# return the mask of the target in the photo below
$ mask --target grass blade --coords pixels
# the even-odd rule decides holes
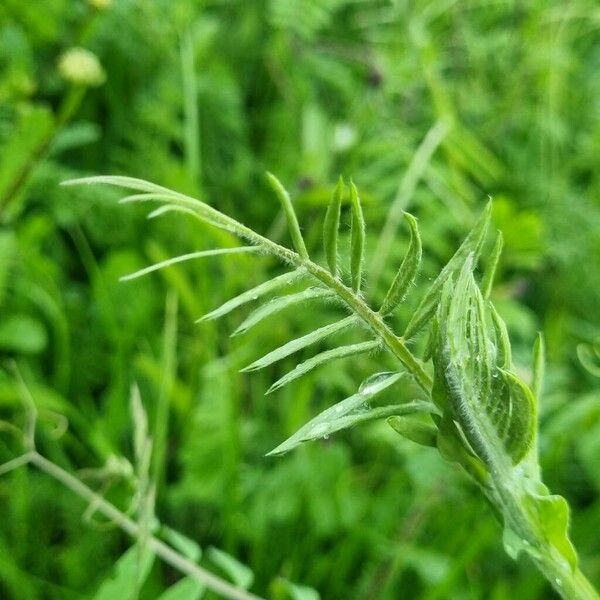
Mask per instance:
[[[351,228],[351,276],[352,288],[355,293],[360,290],[364,257],[365,231],[365,223],[359,195],[355,184],[351,180],[350,185],[350,195],[352,215]]]
[[[303,259],[308,259],[309,257],[301,232],[297,217],[289,195],[287,191],[277,177],[271,173],[267,172],[267,179],[271,187],[277,196],[281,204],[285,214],[293,245],[296,250]]]
[[[358,321],[358,319],[355,315],[351,315],[343,319],[322,327],[307,334],[299,338],[295,339],[272,351],[246,367],[241,371],[246,372],[258,370],[268,366],[302,349],[346,328]]]
[[[341,346],[321,353],[299,364],[292,370],[275,382],[269,389],[266,394],[271,393],[280,388],[288,384],[318,367],[330,361],[369,352],[376,349],[381,344],[374,340],[351,345]]]
[[[323,237],[324,251],[329,269],[333,276],[337,276],[337,266],[338,236],[342,198],[344,191],[344,182],[342,177],[340,176],[331,201],[327,209],[324,221],[323,232]]]
[[[256,325],[265,319],[293,305],[314,299],[335,297],[335,293],[331,290],[317,287],[312,287],[299,292],[275,298],[258,308],[250,314],[234,332],[232,336],[243,334]]]
[[[182,262],[199,258],[228,254],[255,253],[260,252],[260,248],[256,247],[245,246],[243,247],[216,249],[195,252],[182,255],[159,262],[132,273],[121,277],[119,281],[129,281],[153,272],[170,266]]]
[[[212,320],[220,317],[249,302],[256,300],[260,297],[287,285],[304,276],[305,272],[298,268],[297,270],[280,275],[249,290],[229,300],[216,309],[208,313],[195,322],[200,322],[208,320]]]
[[[405,257],[385,297],[379,312],[383,316],[390,314],[402,302],[410,287],[413,283],[420,267],[422,255],[422,245],[417,223],[416,219],[408,213],[403,213],[408,222],[410,229],[410,237],[409,246]]]

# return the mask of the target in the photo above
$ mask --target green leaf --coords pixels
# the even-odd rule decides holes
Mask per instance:
[[[503,247],[503,237],[502,232],[498,231],[494,247],[488,261],[486,269],[482,281],[481,287],[482,293],[486,300],[490,297],[493,285],[495,275]]]
[[[198,562],[202,556],[202,548],[197,542],[178,531],[163,525],[161,528],[162,537],[174,548],[193,562]]]
[[[510,417],[507,421],[507,426],[503,436],[504,443],[515,464],[519,463],[527,454],[532,447],[535,439],[537,420],[536,400],[527,384],[515,374],[504,370],[500,369],[509,387]]]
[[[351,225],[351,253],[350,260],[352,289],[356,292],[360,290],[364,257],[365,233],[365,223],[358,191],[354,183],[350,181],[350,196],[352,216]]]
[[[316,299],[329,298],[336,296],[334,292],[325,288],[317,287],[312,287],[299,292],[283,296],[277,297],[259,307],[250,314],[235,331],[232,335],[239,335],[244,333],[265,319],[293,305]]]
[[[305,271],[299,269],[280,275],[253,288],[231,299],[216,309],[200,318],[197,322],[219,318],[241,306],[249,302],[256,300],[262,296],[286,286],[294,282],[305,275]]]
[[[292,204],[289,194],[277,177],[271,173],[267,172],[266,175],[270,186],[277,196],[281,204],[285,214],[293,245],[300,256],[307,260],[309,257],[300,229],[299,223]]]
[[[272,392],[288,384],[318,367],[330,361],[357,355],[373,351],[380,346],[380,342],[376,341],[368,341],[351,345],[342,346],[320,353],[313,357],[301,363],[274,383],[267,392],[267,394]]]
[[[436,409],[431,403],[424,401],[417,401],[390,406],[385,406],[371,409],[368,404],[370,400],[386,390],[403,378],[406,374],[395,372],[386,372],[373,375],[362,383],[357,393],[341,401],[322,412],[302,427],[295,433],[267,455],[280,455],[288,452],[305,442],[324,438],[336,432],[365,421],[388,416],[432,411]]]
[[[444,288],[437,319],[437,348],[434,360],[436,375],[433,396],[437,403],[446,403],[442,408],[458,422],[467,442],[479,457],[492,468],[493,463],[503,459],[498,453],[504,451],[516,465],[523,460],[532,446],[536,427],[536,415],[535,400],[529,388],[515,375],[504,369],[497,363],[500,359],[504,365],[506,358],[498,349],[501,344],[488,328],[489,313],[472,274],[472,256],[465,263],[455,286],[449,279]]]
[[[408,249],[405,257],[385,297],[379,312],[384,316],[390,314],[402,302],[410,287],[413,283],[420,267],[422,255],[422,245],[416,219],[410,214],[405,212],[404,215],[410,227],[410,240]]]
[[[159,262],[127,275],[121,277],[119,281],[127,281],[132,280],[150,273],[170,266],[182,262],[195,259],[229,254],[256,253],[261,252],[259,247],[244,246],[242,247],[226,248],[201,251],[186,254],[175,257]]]
[[[358,319],[355,315],[351,315],[343,319],[322,327],[287,343],[270,352],[246,367],[241,371],[246,372],[258,370],[266,367],[300,350],[348,327],[356,323]]]
[[[437,438],[438,430],[434,425],[426,423],[415,418],[399,416],[395,416],[388,419],[388,424],[398,433],[402,436],[418,444],[431,447],[437,447]]]
[[[545,539],[567,562],[574,572],[577,567],[578,559],[576,551],[568,535],[569,521],[569,506],[564,497],[558,495],[528,494],[525,498],[526,506],[538,525]]]
[[[440,273],[428,290],[412,316],[405,330],[404,337],[408,339],[414,336],[429,320],[435,312],[438,305],[441,292],[446,282],[452,274],[460,270],[471,253],[473,254],[473,260],[476,261],[479,256],[486,234],[491,216],[491,201],[483,211],[475,225],[456,252]]]
[[[229,577],[234,584],[244,589],[249,589],[252,585],[254,581],[254,575],[251,569],[229,554],[221,550],[214,547],[209,547],[207,551],[207,556],[213,563],[221,568]]]
[[[182,579],[170,587],[158,597],[158,600],[198,600],[203,597],[206,590],[206,587],[195,579],[191,577],[187,577]]]
[[[140,546],[133,546],[121,556],[115,564],[113,574],[103,582],[94,596],[94,600],[114,600],[117,598],[124,600],[132,600],[137,598],[140,589],[147,578],[154,562],[155,557],[153,553],[148,551],[140,552]]]
[[[337,268],[338,236],[340,217],[342,199],[344,191],[344,182],[342,177],[340,176],[331,201],[327,209],[324,221],[323,232],[323,237],[324,251],[329,269],[333,276],[337,276],[338,273]]]

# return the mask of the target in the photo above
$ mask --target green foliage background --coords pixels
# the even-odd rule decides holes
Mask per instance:
[[[84,174],[128,174],[200,197],[252,227],[288,244],[284,221],[263,177],[268,168],[291,188],[310,252],[319,254],[322,217],[339,172],[353,177],[363,194],[368,248],[374,250],[391,204],[398,203],[418,216],[424,242],[425,282],[446,261],[489,195],[494,197],[494,222],[506,239],[493,299],[509,326],[518,365],[527,377],[532,343],[538,330],[545,331],[550,361],[541,412],[541,455],[546,483],[569,500],[573,511],[572,536],[590,580],[600,585],[600,383],[577,360],[576,347],[600,335],[600,75],[600,10],[594,0],[459,1],[323,0],[115,0],[111,2],[4,0],[0,7],[0,352],[17,362],[42,412],[40,444],[44,453],[82,478],[123,508],[134,492],[126,479],[96,472],[113,456],[132,456],[129,386],[137,380],[153,424],[161,396],[170,402],[156,502],[160,520],[203,545],[223,548],[254,571],[256,594],[285,599],[281,577],[319,590],[322,598],[506,599],[533,600],[553,595],[529,562],[512,563],[502,550],[500,526],[477,490],[433,452],[404,442],[383,423],[373,424],[277,458],[263,456],[317,412],[352,393],[377,362],[377,356],[338,362],[265,398],[269,384],[295,364],[293,360],[253,375],[237,373],[263,351],[329,320],[335,308],[294,310],[241,338],[229,337],[244,315],[194,325],[194,320],[231,296],[277,272],[273,262],[242,255],[188,263],[128,284],[117,278],[158,259],[227,243],[222,234],[174,216],[150,223],[138,209],[117,207],[115,190],[59,188],[59,181]],[[80,518],[86,507],[40,474],[22,469],[0,480],[0,598],[90,598],[130,543],[118,530]],[[73,45],[94,51],[107,75],[103,85],[79,90],[59,75],[58,57]],[[0,412],[5,421],[23,421],[14,377],[6,370],[0,375]],[[373,296],[381,297],[400,263],[409,235],[399,230]],[[452,124],[431,159],[415,165],[418,147],[438,122]],[[154,598],[179,576],[157,562],[140,597]],[[19,452],[9,427],[0,431],[0,461]],[[68,418],[69,430],[56,441],[56,413]],[[411,302],[394,318],[405,325]]]

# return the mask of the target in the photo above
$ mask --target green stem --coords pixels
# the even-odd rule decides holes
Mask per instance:
[[[33,451],[20,458],[18,466],[30,463],[46,474],[53,478],[80,497],[93,505],[95,509],[113,522],[121,529],[135,539],[148,535],[137,523],[131,519],[72,475],[37,452]],[[233,600],[261,600],[260,597],[235,586],[223,580],[181,555],[167,544],[153,536],[149,536],[144,538],[150,550],[157,556],[180,572],[192,578],[223,597]]]
[[[500,504],[501,511],[513,531],[524,541],[529,555],[539,570],[564,600],[600,600],[600,597],[592,585],[585,576],[578,568],[572,569],[567,561],[558,556],[556,552],[532,523],[519,497],[520,486],[517,481],[506,481],[494,485],[496,502]]]

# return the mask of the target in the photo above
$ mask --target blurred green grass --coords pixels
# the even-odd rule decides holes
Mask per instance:
[[[503,555],[499,526],[476,490],[432,453],[399,440],[384,424],[370,425],[275,460],[263,456],[312,415],[351,392],[373,366],[373,357],[347,361],[342,368],[328,367],[267,398],[262,394],[292,362],[249,376],[237,372],[261,352],[326,319],[330,306],[319,313],[294,311],[240,339],[228,337],[243,316],[194,325],[194,320],[250,283],[260,283],[276,265],[242,256],[189,263],[125,284],[117,278],[152,261],[225,243],[222,234],[173,216],[151,223],[135,208],[118,208],[111,190],[58,188],[59,181],[82,174],[116,173],[145,178],[204,199],[261,232],[283,239],[284,225],[262,175],[269,168],[292,189],[309,249],[318,254],[322,213],[339,173],[352,176],[363,191],[370,249],[374,251],[391,206],[409,207],[419,218],[424,241],[426,281],[448,257],[489,193],[495,198],[494,221],[507,240],[494,297],[514,337],[517,364],[527,373],[535,331],[546,332],[550,361],[541,417],[541,452],[546,482],[572,503],[572,534],[590,579],[600,585],[600,382],[579,363],[575,348],[598,337],[600,293],[600,12],[594,0],[501,2],[322,0],[217,1],[117,0],[110,2],[5,0],[0,7],[0,350],[5,359],[14,358],[46,416],[39,442],[47,455],[71,470],[102,467],[111,455],[132,457],[129,384],[137,380],[153,423],[167,401],[169,418],[163,441],[163,482],[156,497],[160,519],[203,545],[221,547],[254,571],[256,593],[277,598],[279,576],[319,590],[322,598],[543,599],[553,595],[527,562],[515,564]],[[18,471],[0,480],[0,598],[81,598],[93,595],[129,542],[116,530],[82,522],[83,505],[36,472]],[[103,67],[105,82],[82,89],[60,75],[59,57],[76,45],[92,51]],[[0,376],[0,411],[6,421],[22,420],[16,386],[7,371]],[[401,259],[408,236],[395,234],[374,296],[380,297]],[[155,563],[141,597],[154,598],[178,575]],[[452,124],[428,157],[418,150],[439,122]],[[125,480],[110,487],[109,498],[125,507],[132,491]],[[67,416],[70,430],[58,441],[52,439],[54,412]],[[1,432],[0,461],[15,455],[15,439]],[[395,317],[405,324],[410,304]]]

